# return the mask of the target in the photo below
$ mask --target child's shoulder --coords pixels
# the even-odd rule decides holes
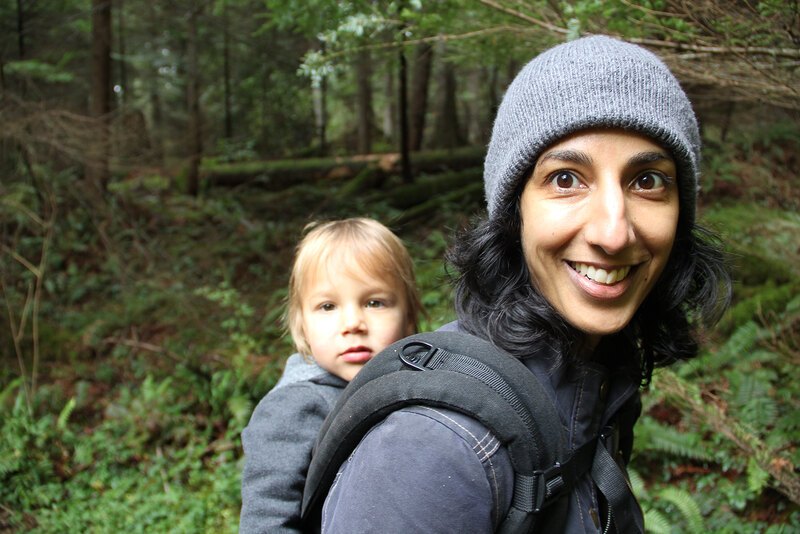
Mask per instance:
[[[288,358],[282,375],[274,387],[273,390],[295,383],[308,380],[326,374],[325,370],[318,366],[315,362],[307,360],[297,353],[295,353]]]

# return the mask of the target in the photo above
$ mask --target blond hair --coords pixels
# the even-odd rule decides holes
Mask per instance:
[[[402,241],[387,227],[375,220],[366,218],[350,218],[322,223],[314,222],[304,228],[305,235],[297,246],[289,283],[285,323],[298,352],[305,357],[311,357],[309,345],[303,331],[302,308],[302,298],[309,276],[326,269],[336,261],[338,268],[343,264],[345,269],[356,267],[377,278],[384,279],[388,276],[401,289],[407,305],[407,322],[418,331],[418,320],[422,306],[415,280],[412,260]]]

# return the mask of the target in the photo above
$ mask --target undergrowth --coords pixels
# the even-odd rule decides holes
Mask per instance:
[[[72,175],[42,172],[51,177],[45,189],[21,181],[0,185],[0,219],[5,256],[0,267],[0,333],[0,532],[236,532],[242,459],[240,435],[254,406],[276,381],[291,345],[280,324],[293,247],[305,224],[311,219],[371,215],[393,226],[410,247],[427,315],[420,328],[431,331],[454,318],[447,274],[441,260],[451,235],[481,206],[469,199],[447,201],[432,215],[409,221],[374,195],[363,197],[300,186],[284,192],[212,189],[196,200],[169,191],[169,180],[118,182],[107,202],[99,207],[87,201]],[[631,479],[645,511],[649,532],[799,532],[798,485],[800,410],[796,369],[800,361],[800,223],[790,199],[763,201],[729,197],[704,205],[702,220],[722,233],[735,262],[735,304],[718,328],[709,334],[700,358],[655,374],[637,431]],[[728,182],[744,168],[734,157],[716,164]],[[757,148],[739,143],[725,153],[753,153]]]

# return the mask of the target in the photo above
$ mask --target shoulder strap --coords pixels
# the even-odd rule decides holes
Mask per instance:
[[[392,344],[370,361],[345,390],[321,429],[309,470],[303,498],[302,515],[307,524],[318,524],[322,504],[339,468],[366,433],[390,413],[404,406],[417,405],[441,406],[462,412],[481,422],[507,447],[515,476],[512,506],[500,529],[503,533],[526,532],[533,527],[538,513],[570,489],[576,479],[592,466],[595,441],[580,449],[569,459],[565,458],[565,431],[549,395],[534,375],[520,361],[482,339],[459,332],[433,332],[415,335]]]

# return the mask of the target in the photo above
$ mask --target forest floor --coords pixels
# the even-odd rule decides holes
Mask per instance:
[[[350,182],[325,178],[269,190],[248,185],[209,188],[197,199],[175,193],[170,178],[148,175],[114,183],[105,206],[88,205],[69,175],[55,176],[47,188],[18,187],[0,209],[17,233],[15,257],[24,259],[2,266],[5,309],[0,380],[0,531],[71,532],[236,532],[242,452],[239,436],[255,404],[276,381],[291,345],[280,324],[293,247],[308,221],[358,215],[372,216],[392,226],[410,247],[428,314],[422,329],[433,329],[453,319],[450,288],[442,258],[454,232],[482,209],[482,189],[462,185],[456,175],[480,181],[480,169],[468,168],[418,177],[418,184],[446,183],[458,194],[437,193],[435,209],[415,210],[424,200],[405,205],[410,187],[391,175],[377,188],[355,188]],[[794,129],[765,145],[711,142],[699,219],[720,233],[734,259],[735,304],[709,338],[699,359],[658,373],[645,395],[632,466],[633,483],[645,509],[649,532],[797,532],[800,528],[800,449],[800,385],[796,370],[800,360],[800,134]],[[52,226],[31,223],[15,206],[57,206]],[[35,268],[44,250],[46,270]]]

